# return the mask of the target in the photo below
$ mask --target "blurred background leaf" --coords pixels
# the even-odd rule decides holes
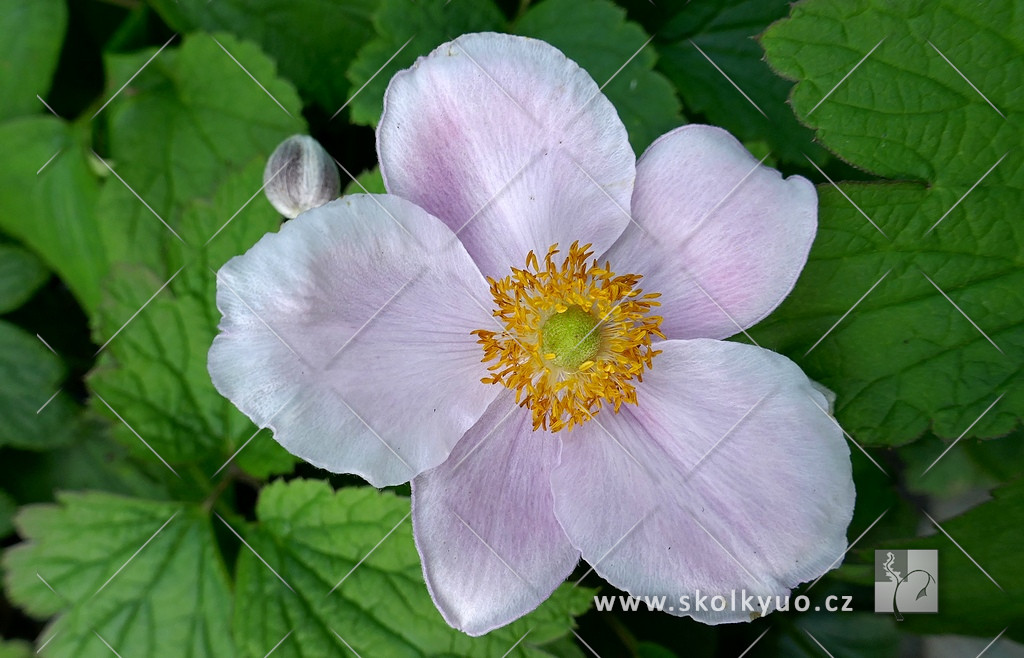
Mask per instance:
[[[52,448],[68,441],[74,428],[74,406],[70,399],[60,391],[64,373],[64,364],[35,337],[6,322],[0,321],[0,415],[3,419],[0,429],[0,446],[9,445],[36,450]]]
[[[18,640],[7,641],[5,640],[0,640],[0,658],[30,658],[35,654],[30,643]]]
[[[902,540],[889,539],[885,545],[887,549],[937,549],[939,558],[937,579],[940,615],[906,615],[900,627],[920,633],[978,635],[993,638],[1006,628],[1006,636],[1024,643],[1024,575],[1019,567],[1021,529],[1024,525],[1024,478],[993,490],[992,499],[954,518],[940,522],[941,530],[931,527],[928,536]]]
[[[209,32],[229,32],[240,38],[255,42],[268,55],[276,61],[281,74],[292,82],[305,96],[333,114],[348,100],[350,93],[348,81],[341,75],[362,45],[373,36],[371,17],[380,0],[348,0],[344,3],[325,0],[220,0],[212,4],[206,0],[152,0],[151,4],[172,29],[181,32],[201,30]]]
[[[895,620],[891,617],[867,613],[856,613],[849,615],[841,615],[822,613],[805,614],[797,623],[787,627],[777,645],[779,655],[795,658],[817,658],[824,654],[823,649],[834,658],[896,658],[900,655],[898,634]]]
[[[15,246],[0,243],[0,314],[16,309],[29,299],[49,277],[49,272],[41,262],[30,252]]]
[[[54,117],[33,116],[14,119],[0,124],[0,138],[8,153],[0,162],[0,177],[5,182],[0,188],[0,229],[25,243],[58,274],[84,308],[93,309],[99,300],[101,283],[108,266],[108,259],[100,237],[96,209],[100,186],[88,163],[88,151],[73,127]]]
[[[0,34],[5,35],[0,41],[0,87],[4,92],[0,97],[0,121],[38,112],[43,106],[38,97],[45,97],[49,89],[52,76],[56,68],[67,22],[68,11],[64,0],[9,0],[0,5]]]
[[[658,69],[671,80],[688,110],[699,113],[709,122],[726,128],[743,141],[765,139],[770,151],[780,160],[803,167],[807,165],[806,156],[821,165],[830,157],[827,151],[814,141],[814,132],[798,122],[787,102],[790,85],[787,81],[773,74],[764,60],[764,52],[756,39],[770,24],[789,15],[791,3],[785,0],[730,0],[723,2],[676,5],[658,19],[654,42],[659,52]]]

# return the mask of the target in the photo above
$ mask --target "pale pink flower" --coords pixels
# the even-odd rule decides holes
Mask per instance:
[[[663,135],[636,161],[617,113],[586,72],[542,41],[497,34],[469,34],[443,45],[391,80],[378,133],[380,164],[389,195],[351,195],[300,215],[220,270],[217,302],[224,318],[210,353],[209,368],[217,388],[292,453],[329,471],[359,474],[377,487],[411,481],[414,531],[430,593],[448,623],[474,636],[510,622],[539,605],[583,558],[608,582],[635,595],[727,594],[781,595],[839,564],[854,500],[849,451],[825,397],[791,360],[765,349],[723,340],[767,316],[791,290],[805,262],[816,228],[816,191],[809,181],[762,166],[727,131],[693,124]],[[749,620],[749,611],[684,612],[707,623]]]

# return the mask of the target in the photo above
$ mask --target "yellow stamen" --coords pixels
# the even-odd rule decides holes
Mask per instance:
[[[567,430],[592,418],[606,404],[617,414],[623,402],[638,403],[633,380],[642,381],[643,370],[651,367],[653,357],[661,352],[651,347],[652,336],[664,338],[659,328],[663,318],[649,314],[660,294],[646,293],[635,287],[642,277],[637,274],[615,275],[607,261],[602,269],[591,257],[590,245],[573,243],[561,264],[556,264],[557,244],[549,248],[542,267],[533,251],[526,256],[526,269],[512,268],[511,275],[499,280],[488,278],[495,305],[494,316],[505,326],[503,331],[474,330],[484,351],[483,362],[493,361],[490,375],[481,380],[488,384],[501,384],[515,391],[517,404],[531,409],[533,429]]]

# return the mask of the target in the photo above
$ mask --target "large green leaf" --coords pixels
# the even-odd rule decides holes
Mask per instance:
[[[658,69],[673,81],[689,112],[704,114],[709,122],[724,127],[742,140],[766,140],[774,156],[788,162],[806,166],[805,154],[820,163],[828,157],[826,151],[813,141],[814,132],[799,124],[786,100],[790,86],[786,81],[773,74],[765,62],[763,50],[755,39],[769,24],[787,15],[791,3],[786,0],[730,0],[716,3],[688,3],[663,10],[675,14],[660,17],[655,42],[659,54]]]
[[[40,635],[43,656],[107,657],[112,653],[108,645],[122,656],[228,657],[234,655],[230,624],[232,604],[227,574],[219,555],[208,517],[198,509],[177,503],[152,502],[96,493],[59,495],[59,505],[27,506],[17,517],[18,530],[28,541],[4,553],[5,587],[11,598],[35,616],[60,615]]]
[[[36,113],[43,110],[43,106],[35,96],[45,97],[51,83],[51,78],[56,67],[67,23],[67,8],[64,0],[5,0],[0,6],[0,65],[0,120]]]
[[[837,418],[860,439],[872,443],[898,444],[912,440],[930,426],[940,437],[997,436],[1009,432],[1024,414],[1024,225],[1018,219],[1024,195],[1020,124],[1024,103],[1021,85],[1009,81],[1024,79],[1024,17],[1009,0],[969,10],[954,2],[906,3],[811,1],[795,6],[792,17],[773,26],[762,38],[771,63],[784,74],[799,79],[791,98],[797,113],[837,155],[875,173],[920,181],[895,184],[848,184],[820,186],[820,231],[805,272],[793,293],[769,322],[751,332],[757,341],[795,357],[810,374],[838,392]]]
[[[792,17],[773,26],[762,39],[770,64],[785,76],[798,80],[790,99],[798,116],[816,130],[820,140],[844,159],[883,176],[928,181],[965,190],[1011,148],[1020,143],[1020,115],[1024,99],[1019,81],[1024,50],[1024,17],[1013,0],[998,0],[972,8],[955,1],[892,3],[881,0],[813,0],[794,6]],[[990,187],[1018,180],[1019,170],[1008,160],[985,181]],[[955,220],[966,215],[958,213],[946,219]]]
[[[468,32],[500,31],[504,24],[504,17],[491,0],[475,0],[471,2],[433,2],[411,3],[406,0],[382,0],[372,19],[377,36],[364,46],[348,70],[347,76],[352,85],[353,95],[349,108],[352,121],[364,125],[376,125],[382,112],[384,93],[391,78],[395,73],[412,65],[416,58],[427,54],[442,43]]]
[[[116,418],[115,435],[144,456],[154,456],[138,438],[144,439],[158,456],[172,463],[197,463],[208,478],[252,437],[252,441],[239,454],[236,463],[258,476],[290,470],[295,461],[265,431],[256,436],[253,424],[213,388],[207,369],[207,353],[216,333],[220,315],[215,304],[215,271],[231,257],[244,252],[266,232],[279,228],[280,217],[262,197],[238,210],[259,187],[264,163],[259,159],[236,174],[224,178],[211,198],[195,200],[183,213],[179,225],[181,237],[190,244],[210,243],[201,249],[169,249],[165,258],[177,274],[161,291],[164,281],[153,271],[141,266],[125,266],[114,270],[105,303],[100,307],[95,323],[97,338],[113,336],[102,352],[97,367],[89,376],[89,387],[100,396],[93,399],[94,407],[111,415],[110,408],[119,414],[126,424]],[[121,324],[139,309],[143,309],[122,329]]]
[[[200,467],[196,477],[207,478],[252,436],[257,429],[213,389],[206,367],[206,356],[220,318],[214,303],[214,270],[252,245],[263,233],[277,228],[280,219],[259,192],[265,160],[281,140],[303,130],[295,90],[276,76],[272,62],[254,46],[225,35],[197,35],[190,36],[179,49],[165,49],[134,79],[132,93],[120,95],[109,105],[110,166],[124,182],[111,177],[106,182],[100,204],[108,256],[115,264],[106,287],[106,298],[93,320],[94,341],[102,347],[100,360],[89,381],[96,394],[94,408],[116,421],[115,435],[144,455]],[[239,463],[258,475],[290,469],[294,461],[266,436],[260,435],[239,456]],[[127,79],[154,53],[145,52],[107,58],[112,80]]]
[[[110,175],[103,187],[98,213],[110,263],[142,263],[167,278],[173,272],[165,260],[166,245],[183,240],[179,228],[183,213],[197,199],[209,199],[223,180],[259,159],[265,162],[278,143],[293,133],[304,132],[299,100],[292,86],[277,77],[273,62],[253,45],[226,34],[212,36],[197,34],[187,37],[180,48],[168,48],[161,52],[101,114],[109,129],[108,164],[119,178]],[[106,63],[111,86],[129,79],[155,54],[151,50],[124,55],[108,55]],[[226,220],[260,188],[261,177],[255,177],[252,186],[222,220]],[[197,249],[208,236],[186,244]]]
[[[153,0],[152,4],[166,21],[175,29],[182,32],[200,29],[211,32],[227,31],[238,37],[256,42],[276,61],[282,75],[290,80],[306,95],[330,112],[334,112],[346,102],[350,90],[344,72],[359,49],[373,34],[369,18],[379,0],[349,0],[342,2],[318,0],[223,0],[213,3],[206,0]]]
[[[350,649],[363,656],[472,656],[487,655],[536,656],[549,655],[544,646],[570,633],[574,616],[583,613],[589,605],[593,591],[565,586],[531,615],[477,639],[469,637],[447,626],[429,598],[411,534],[408,500],[368,488],[346,489],[333,493],[327,483],[316,481],[277,482],[264,488],[257,506],[258,526],[242,531],[255,554],[244,547],[237,564],[235,630],[242,656],[263,656],[279,644],[274,656],[314,656],[339,655]]]
[[[639,154],[660,135],[682,124],[680,105],[671,84],[659,73],[652,70],[657,58],[653,45],[647,44],[648,36],[638,24],[625,21],[625,12],[608,0],[546,0],[529,9],[512,27],[516,33],[544,40],[563,51],[569,58],[574,60],[592,76],[615,107],[627,129],[633,149]],[[573,29],[565,29],[570,23]]]

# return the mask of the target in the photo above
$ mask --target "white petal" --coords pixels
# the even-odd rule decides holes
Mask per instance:
[[[642,287],[647,292],[662,292],[662,329],[668,338],[725,338],[751,326],[769,314],[791,291],[806,261],[817,228],[817,197],[813,184],[797,175],[784,180],[777,171],[761,164],[728,132],[711,126],[687,125],[664,135],[651,145],[637,164],[637,176],[631,209],[635,220],[606,255],[615,271],[643,274]]]
[[[751,620],[750,610],[701,611],[680,609],[679,596],[730,596],[732,592],[774,597],[837,566],[846,548],[845,531],[853,513],[854,493],[848,448],[838,427],[827,413],[826,401],[796,365],[779,355],[753,346],[708,340],[666,341],[638,392],[638,406],[624,405],[618,415],[603,410],[594,420],[563,436],[562,460],[552,477],[556,514],[574,544],[602,577],[633,595],[668,596],[677,613],[709,623]]]
[[[542,255],[551,244],[592,243],[598,254],[613,243],[627,222],[636,162],[620,119],[589,75],[556,49],[541,41],[504,34],[468,34],[440,47],[391,79],[378,132],[378,147],[382,173],[389,192],[407,198],[446,222],[459,236],[486,276],[505,277],[511,266],[522,267],[530,249]]]
[[[511,622],[539,606],[570,573],[579,560],[579,552],[573,548],[554,515],[549,475],[558,462],[559,441],[546,431],[533,432],[530,413],[514,404],[514,394],[507,390],[497,398],[478,423],[457,445],[447,462],[413,480],[413,518],[416,543],[422,558],[425,579],[436,604],[449,625],[475,636]]]
[[[349,196],[308,212],[261,240],[244,255],[230,260],[218,274],[217,304],[224,317],[209,356],[209,369],[216,388],[259,425],[273,427],[275,438],[290,452],[324,469],[361,475],[377,487],[400,483],[444,461],[453,446],[481,415],[497,392],[479,381],[486,373],[472,330],[490,327],[488,286],[461,245],[440,221],[398,196]]]

